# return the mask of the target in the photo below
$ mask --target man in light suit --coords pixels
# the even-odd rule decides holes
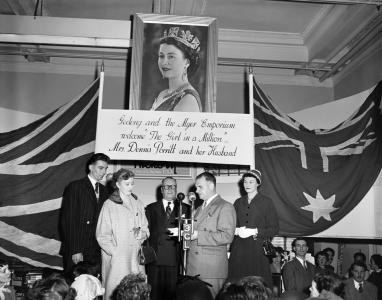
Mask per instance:
[[[101,208],[108,195],[105,187],[100,182],[105,175],[108,167],[109,157],[102,153],[95,153],[89,159],[87,163],[86,168],[88,175],[81,179],[72,182],[65,188],[62,200],[60,223],[61,246],[60,253],[63,257],[64,271],[66,275],[71,277],[73,268],[79,261],[86,261],[100,268],[101,262],[101,253],[95,235],[98,218]]]
[[[286,291],[293,291],[302,292],[309,296],[309,288],[311,285],[315,272],[315,266],[311,263],[306,260],[306,256],[308,249],[307,243],[305,239],[301,237],[295,238],[292,243],[292,248],[296,255],[294,259],[285,264],[282,270],[282,276],[284,287]]]
[[[232,204],[222,199],[216,192],[216,178],[209,172],[200,173],[196,178],[196,191],[200,198],[204,201],[203,205],[198,207],[195,213],[194,231],[191,238],[190,249],[188,252],[187,271],[187,275],[193,276],[200,275],[200,279],[212,285],[211,291],[214,297],[221,288],[228,274],[228,262],[227,251],[228,245],[233,241],[236,224],[236,215],[235,210]]]
[[[355,262],[351,265],[350,270],[352,277],[348,279],[345,283],[345,300],[378,300],[377,291],[377,287],[371,283],[365,280],[365,272],[367,269],[366,265],[362,262]]]
[[[180,272],[181,252],[177,234],[171,236],[169,231],[176,229],[178,225],[179,205],[182,204],[182,215],[189,216],[189,207],[186,205],[176,200],[177,194],[177,181],[172,177],[167,177],[162,180],[161,191],[163,198],[155,202],[148,205],[146,209],[146,214],[148,221],[150,233],[149,244],[155,249],[157,256],[156,262],[146,265],[146,271],[148,278],[148,282],[152,287],[150,295],[150,299],[155,300],[164,300],[173,299],[175,293],[178,276]]]

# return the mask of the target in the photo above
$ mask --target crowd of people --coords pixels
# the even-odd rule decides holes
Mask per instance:
[[[356,253],[346,279],[337,275],[332,264],[335,253],[330,247],[316,253],[314,264],[307,259],[308,247],[307,240],[301,236],[292,241],[293,259],[286,259],[284,248],[276,247],[273,256],[264,255],[263,243],[278,233],[278,220],[272,200],[261,194],[261,173],[257,170],[247,171],[242,178],[244,194],[232,204],[217,194],[215,176],[207,171],[196,176],[195,185],[199,203],[194,210],[177,198],[177,181],[172,177],[163,178],[160,188],[161,198],[145,207],[138,196],[134,194],[134,172],[123,168],[114,173],[109,183],[110,191],[100,183],[106,173],[110,158],[99,152],[90,158],[86,167],[88,174],[85,178],[69,183],[63,195],[60,222],[62,241],[61,251],[64,261],[64,270],[62,274],[54,273],[39,281],[28,292],[27,299],[75,299],[79,300],[104,299],[143,299],[147,300],[228,299],[328,299],[333,300],[382,299],[382,256],[376,253],[370,257],[370,273],[366,265],[366,256],[362,253]],[[193,218],[193,230],[188,242],[187,251],[182,251],[184,240],[180,237],[178,221]],[[144,243],[151,246],[156,254],[156,260],[148,264],[141,264],[138,255]]]

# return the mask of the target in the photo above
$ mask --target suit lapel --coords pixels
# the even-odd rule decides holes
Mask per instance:
[[[209,215],[213,214],[213,213],[216,208],[218,201],[219,203],[220,196],[218,195],[203,209],[202,210],[202,206],[199,206],[196,212],[195,217],[197,221],[197,225],[196,227],[204,221]]]
[[[86,193],[88,193],[89,198],[87,199],[92,199],[91,204],[92,202],[92,205],[96,206],[97,202],[97,200],[93,186],[89,178],[87,176],[84,180],[84,181],[86,188]]]

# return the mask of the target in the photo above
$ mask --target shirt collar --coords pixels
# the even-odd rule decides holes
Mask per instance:
[[[168,204],[169,203],[170,203],[170,207],[173,208],[174,206],[174,201],[170,201],[165,199],[162,199],[162,203],[165,209],[166,209],[166,208]]]
[[[88,177],[90,181],[92,184],[93,188],[95,188],[95,185],[97,181],[94,179],[89,175],[88,176]]]
[[[305,260],[301,258],[296,256],[296,258],[302,265],[303,267],[304,265]]]
[[[215,194],[209,198],[205,201],[205,206],[207,206],[214,198],[218,196],[217,192],[216,194]]]
[[[363,280],[362,282],[359,282],[353,279],[354,285],[356,289],[358,289],[360,284],[360,283],[364,284]]]

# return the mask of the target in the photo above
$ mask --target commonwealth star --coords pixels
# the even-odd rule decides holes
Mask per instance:
[[[315,198],[304,192],[303,193],[306,199],[307,199],[310,204],[306,206],[301,207],[302,209],[313,212],[313,222],[315,223],[322,217],[328,221],[331,221],[330,213],[338,209],[338,208],[333,207],[333,205],[335,201],[335,194],[326,199],[322,196],[318,188],[316,194]]]

